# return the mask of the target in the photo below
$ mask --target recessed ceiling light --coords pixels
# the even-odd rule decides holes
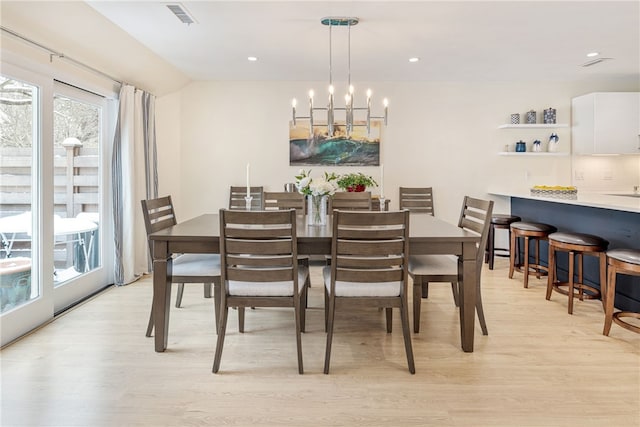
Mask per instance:
[[[415,63],[419,61],[421,59],[417,57],[411,57],[413,58],[409,58],[409,62],[411,63]]]
[[[255,62],[259,59],[258,58],[254,56],[250,56],[246,59],[249,59],[247,60],[251,62]]]
[[[599,52],[591,52],[586,55],[588,57],[595,57],[599,55]]]

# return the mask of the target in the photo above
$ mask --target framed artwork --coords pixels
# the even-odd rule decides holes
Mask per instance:
[[[378,166],[380,162],[380,154],[381,132],[383,124],[382,120],[371,120],[370,133],[367,134],[366,121],[355,121],[351,134],[347,136],[344,123],[337,123],[334,128],[334,137],[328,138],[326,125],[316,126],[312,137],[310,136],[308,120],[297,120],[295,128],[290,121],[289,132],[290,166],[322,165],[335,166]]]

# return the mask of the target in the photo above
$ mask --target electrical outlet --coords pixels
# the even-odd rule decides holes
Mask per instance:
[[[576,181],[583,181],[584,179],[584,172],[580,170],[576,170],[575,172],[574,170],[574,177]]]

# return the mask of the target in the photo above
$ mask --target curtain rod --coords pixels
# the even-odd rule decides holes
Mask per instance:
[[[51,63],[53,61],[53,57],[68,61],[74,65],[99,75],[108,79],[122,86],[125,82],[115,78],[110,75],[83,63],[68,56],[61,52],[57,51],[42,44],[3,26],[0,26],[1,30],[23,41],[39,48],[49,53],[50,61]]]

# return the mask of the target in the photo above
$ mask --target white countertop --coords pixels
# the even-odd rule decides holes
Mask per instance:
[[[600,208],[629,212],[640,213],[640,197],[623,196],[622,194],[632,194],[632,191],[626,192],[619,191],[603,192],[578,192],[576,199],[567,199],[547,197],[532,196],[529,192],[517,191],[489,190],[488,194],[500,196],[515,197],[527,199],[558,203]]]

